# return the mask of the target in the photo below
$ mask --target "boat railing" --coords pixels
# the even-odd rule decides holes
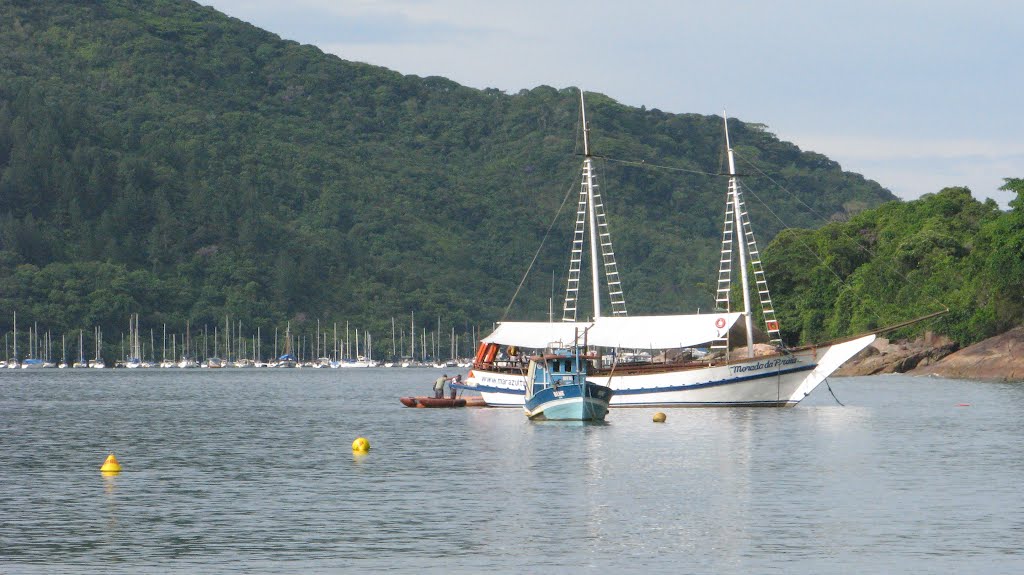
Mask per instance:
[[[473,368],[494,371],[524,373],[528,367],[529,363],[529,359],[514,359],[512,360],[498,360],[487,362],[477,361],[473,363]]]

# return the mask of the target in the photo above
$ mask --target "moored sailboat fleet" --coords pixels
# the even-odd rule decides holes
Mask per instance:
[[[435,359],[441,356],[440,335],[430,334],[435,340],[428,351],[426,331],[421,339],[423,345],[418,354],[416,348],[410,348],[407,355],[397,355],[397,342],[388,360],[374,358],[373,337],[369,331],[351,333],[346,324],[341,335],[335,323],[333,338],[317,324],[315,335],[296,335],[290,322],[285,325],[283,335],[274,330],[273,352],[268,358],[263,351],[263,332],[258,326],[253,334],[243,334],[243,326],[226,318],[223,326],[205,327],[194,337],[191,322],[186,322],[184,333],[168,333],[166,324],[160,332],[150,328],[148,338],[144,337],[139,314],[133,314],[129,317],[127,339],[122,333],[121,352],[117,361],[109,361],[111,346],[105,344],[103,328],[94,327],[90,342],[82,329],[60,338],[59,361],[53,351],[56,344],[50,334],[33,325],[19,333],[18,316],[15,312],[9,333],[5,333],[6,360],[0,357],[0,369],[81,368],[99,369],[110,367],[134,369],[156,368],[171,369],[210,369],[272,367],[330,369],[388,367],[468,367],[470,359],[452,359],[458,346],[453,329],[450,359]]]

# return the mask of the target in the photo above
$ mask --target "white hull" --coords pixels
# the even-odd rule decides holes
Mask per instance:
[[[375,367],[375,363],[359,360],[361,361],[350,361],[342,362],[337,366],[340,368],[364,368]]]
[[[875,336],[870,335],[834,345],[803,350],[790,355],[761,358],[719,366],[637,375],[589,375],[588,379],[594,383],[612,388],[615,393],[610,402],[610,407],[654,407],[766,406],[783,407],[796,405],[841,365],[873,341]],[[525,376],[473,369],[466,380],[465,388],[478,390],[489,406],[522,407],[524,402]]]

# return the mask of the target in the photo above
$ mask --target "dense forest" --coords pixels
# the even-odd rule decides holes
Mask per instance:
[[[579,185],[581,154],[578,91],[543,86],[513,94],[467,88],[440,77],[421,78],[345,60],[287,40],[186,0],[115,0],[75,3],[0,0],[0,233],[0,329],[9,334],[12,314],[56,335],[101,326],[107,334],[123,333],[132,313],[139,313],[142,330],[221,324],[229,316],[266,335],[290,322],[296,332],[348,321],[389,340],[393,316],[405,327],[412,312],[432,331],[464,333],[502,318],[546,318],[551,296],[559,304],[567,270],[574,215],[562,202]],[[786,228],[826,228],[784,232],[765,254],[781,264],[772,289],[798,297],[778,299],[785,334],[795,341],[887,322],[891,312],[851,301],[890,296],[862,267],[890,254],[903,257],[901,272],[912,286],[918,275],[950,271],[934,263],[935,251],[982,268],[980,251],[1002,245],[991,228],[1020,214],[973,201],[965,189],[902,205],[886,190],[826,158],[782,141],[758,124],[729,119],[730,135],[743,171],[748,204],[762,246]],[[602,94],[585,95],[598,175],[630,314],[685,312],[711,307],[726,189],[722,118],[623,106]],[[929,297],[956,310],[943,322],[965,340],[1004,326],[1011,285],[982,281],[991,297],[934,288]],[[940,200],[965,211],[951,232],[928,218]],[[821,271],[795,250],[803,242],[840,267],[839,278]],[[865,247],[874,257],[838,254],[822,233]],[[902,218],[929,223],[933,236],[911,235],[896,222]]]
[[[1018,193],[1008,212],[1001,211],[992,199],[979,203],[965,187],[948,188],[907,203],[893,202],[853,216],[849,221],[832,223],[818,230],[788,230],[778,234],[764,255],[769,285],[788,296],[779,300],[775,307],[786,341],[820,341],[855,333],[871,331],[945,309],[949,312],[926,324],[895,332],[895,336],[909,336],[928,328],[948,336],[964,346],[1024,323],[1024,179],[1008,178],[1002,189]]]

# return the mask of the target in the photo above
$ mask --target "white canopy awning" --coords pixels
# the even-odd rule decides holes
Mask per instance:
[[[485,338],[483,342],[539,349],[555,346],[571,346],[577,329],[581,337],[587,329],[586,339],[589,346],[635,349],[668,349],[695,346],[723,337],[740,317],[742,313],[715,313],[710,314],[621,317],[602,317],[592,322],[500,322],[496,330]]]
[[[529,348],[541,349],[549,347],[566,346],[572,345],[577,330],[581,337],[584,331],[591,327],[593,323],[573,322],[499,322],[496,330],[483,339],[483,343],[494,343]]]

